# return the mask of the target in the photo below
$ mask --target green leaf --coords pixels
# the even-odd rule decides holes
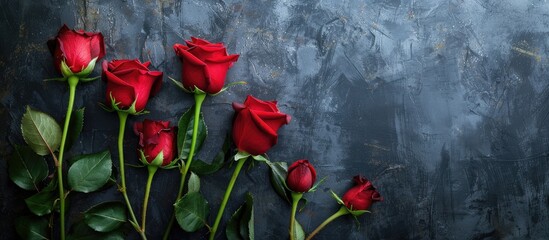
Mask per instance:
[[[286,180],[287,172],[287,163],[285,162],[271,162],[273,163],[268,163],[268,164],[270,168],[270,180],[271,184],[279,196],[280,196],[285,200],[290,203],[290,199],[285,180]]]
[[[254,229],[253,198],[251,194],[247,193],[245,202],[233,215],[229,221],[226,228],[226,235],[228,240],[254,240]]]
[[[75,191],[86,193],[94,191],[102,187],[110,178],[112,170],[112,162],[109,150],[98,153],[90,154],[86,155],[82,155],[77,158],[69,169],[68,174],[68,183],[71,189]]]
[[[84,112],[85,108],[81,108],[73,111],[70,119],[69,126],[67,134],[67,138],[65,146],[65,150],[67,150],[71,148],[78,138],[82,130],[83,126],[84,116]]]
[[[49,186],[42,191],[32,196],[25,199],[25,203],[31,212],[38,216],[42,216],[50,213],[54,207],[55,202],[59,197],[53,190],[57,189],[55,187],[49,188]],[[57,181],[52,181],[52,183],[57,183]]]
[[[207,200],[198,192],[191,192],[183,196],[179,201],[175,203],[175,213],[176,219],[180,227],[184,230],[188,232],[192,232],[196,231],[206,225],[207,219],[209,212],[209,208]]]
[[[178,125],[178,133],[177,138],[178,150],[180,158],[184,160],[188,159],[190,151],[192,139],[194,120],[194,106],[193,106],[181,116]],[[199,117],[199,122],[197,132],[197,137],[194,154],[195,154],[200,150],[205,139],[207,135],[207,129],[202,113]]]
[[[198,159],[195,160],[191,163],[190,170],[200,175],[205,175],[214,173],[221,169],[226,159],[227,153],[229,152],[231,144],[231,137],[228,135],[226,135],[222,148],[217,154],[214,158],[211,164],[206,163]]]
[[[37,185],[48,176],[48,166],[44,158],[34,153],[30,147],[21,145],[14,145],[14,152],[11,158],[8,159],[8,171],[10,179],[18,186],[24,189],[29,190],[38,190]]]
[[[188,188],[188,193],[199,192],[200,188],[200,179],[198,175],[197,175],[193,172],[191,172],[191,176],[189,177]]]
[[[304,240],[305,238],[305,233],[302,227],[296,219],[294,229],[294,236],[296,240]]]
[[[240,234],[246,239],[254,240],[254,219],[253,200],[253,196],[249,193],[247,193],[246,198],[245,208],[242,217],[240,221]]]
[[[245,204],[244,204],[239,207],[231,217],[226,227],[226,236],[228,240],[244,240],[244,239],[240,234],[240,220],[242,217],[243,211],[244,213]]]
[[[69,234],[67,237],[68,240],[100,240],[98,239],[105,240],[124,240],[125,238],[123,231],[122,232],[123,228],[109,232],[104,233],[95,231],[91,228],[84,222],[81,221],[73,225]]]
[[[244,81],[239,81],[237,82],[233,82],[226,85],[218,92],[214,94],[209,94],[212,96],[216,96],[232,87],[239,85],[245,85],[248,83]]]
[[[45,240],[49,239],[48,236],[48,221],[44,218],[37,217],[33,216],[22,216],[15,219],[15,224],[16,230],[21,239],[32,240]]]
[[[44,156],[50,154],[57,150],[60,144],[62,132],[60,127],[52,117],[45,113],[34,110],[27,106],[27,110],[23,116],[21,123],[22,134],[25,141],[38,155]]]
[[[109,232],[120,227],[124,223],[126,222],[126,207],[123,203],[119,202],[105,202],[92,207],[84,213],[84,220],[88,226],[96,231],[101,232]]]

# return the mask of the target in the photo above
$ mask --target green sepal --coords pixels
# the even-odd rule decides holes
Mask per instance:
[[[267,156],[265,155],[252,155],[252,158],[257,161],[260,162],[265,162],[265,163],[269,162],[269,160]]]
[[[191,91],[185,88],[181,82],[176,80],[173,78],[168,76],[169,79],[178,87],[182,90],[187,93],[192,93]]]
[[[325,181],[327,177],[323,177],[323,178],[312,186],[307,192],[312,192],[316,191],[320,184]]]
[[[339,204],[344,205],[344,203],[342,199],[334,192],[331,190],[330,191],[330,192],[332,196],[338,203]]]
[[[74,74],[71,70],[69,66],[66,63],[64,59],[62,62],[61,60],[61,64],[60,68],[62,75],[66,78],[67,78],[74,75]]]
[[[63,78],[50,78],[42,80],[45,82],[52,81],[65,81],[68,79],[65,77],[61,77]]]
[[[175,159],[167,165],[163,166],[162,166],[159,168],[166,169],[170,169],[179,168],[179,159],[177,158]]]
[[[98,59],[98,57],[92,59],[89,63],[87,67],[80,72],[75,74],[77,76],[80,78],[83,78],[88,76],[94,69],[96,62]]]
[[[112,93],[110,93],[111,105],[112,108],[110,109],[106,106],[105,105],[100,103],[100,106],[104,109],[109,112],[117,111],[118,112],[124,112],[133,115],[140,115],[149,113],[149,111],[144,110],[137,112],[135,108],[135,106],[138,96],[136,98],[129,108],[127,109],[122,109],[118,108],[118,105],[121,103],[117,103],[115,99],[112,97]]]
[[[80,78],[80,81],[85,82],[89,82],[94,81],[101,78],[101,76],[95,76],[97,77],[85,78]]]
[[[347,211],[355,217],[355,218],[365,213],[370,213],[370,211],[366,210],[353,210],[352,208],[348,208],[344,203],[343,201],[337,194],[330,190],[332,197],[343,207],[345,207]]]
[[[223,92],[224,92],[230,88],[238,85],[245,85],[248,83],[244,81],[237,81],[239,82],[234,82],[230,83],[225,86],[218,92],[213,94],[208,94],[211,96],[216,96],[222,93]]]
[[[235,161],[239,161],[239,160],[248,158],[248,157],[252,155],[248,153],[243,151],[239,151],[239,153],[238,151],[236,155],[235,153],[234,159]]]
[[[163,163],[163,157],[164,159],[163,151],[162,151],[157,154],[157,155],[150,164],[146,161],[146,159],[145,158],[145,163],[150,166],[152,166],[161,167]]]

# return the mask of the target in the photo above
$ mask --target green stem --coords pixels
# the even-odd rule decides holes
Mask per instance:
[[[303,193],[299,193],[293,192],[291,193],[292,199],[292,206],[290,220],[290,240],[294,240],[295,238],[295,227],[296,223],[295,218],[296,213],[298,204],[303,195]]]
[[[58,160],[57,164],[59,196],[60,200],[60,239],[63,240],[65,239],[65,196],[63,182],[63,159],[68,129],[72,113],[74,103],[74,99],[77,85],[79,81],[78,77],[74,76],[70,76],[68,79],[69,89],[69,98],[68,105],[65,118],[64,126],[60,146]]]
[[[339,217],[344,215],[349,214],[349,212],[345,206],[341,206],[341,208],[335,213],[331,216],[329,217],[320,225],[306,238],[306,240],[310,240],[319,232],[328,224]]]
[[[148,202],[151,186],[152,180],[158,168],[157,166],[149,165],[148,168],[148,177],[146,187],[143,204],[142,213],[142,223],[141,228],[143,232],[144,233],[145,233],[146,225],[146,218]]]
[[[243,158],[245,159],[240,159],[237,163],[236,167],[231,178],[228,186],[224,195],[220,208],[218,212],[213,226],[210,233],[209,240],[213,240],[215,237],[216,232],[223,214],[225,208],[233,188],[237,178],[247,158]]]
[[[126,123],[128,115],[128,113],[119,111],[118,110],[119,122],[118,148],[119,152],[119,167],[120,171],[121,187],[119,190],[123,195],[126,204],[131,218],[130,223],[140,235],[143,240],[147,239],[144,233],[139,226],[133,210],[128,196],[126,191],[125,172],[124,152],[123,148],[123,144],[125,128]]]
[[[181,176],[179,188],[175,203],[181,199],[183,192],[187,174],[191,165],[195,152],[196,143],[198,132],[199,120],[201,108],[202,104],[205,99],[206,95],[205,93],[194,93],[195,104],[193,126],[193,130],[191,144],[187,162],[185,162],[184,167],[181,173]],[[175,219],[175,213],[172,215],[167,227],[163,236],[163,240],[167,240],[173,226]]]

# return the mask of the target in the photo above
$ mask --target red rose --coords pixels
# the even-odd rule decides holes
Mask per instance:
[[[286,182],[287,185],[292,191],[301,193],[308,192],[313,186],[316,179],[316,172],[312,164],[310,164],[308,160],[298,160],[289,166],[288,171]]]
[[[143,153],[147,162],[151,164],[159,154],[162,153],[162,166],[165,166],[169,164],[174,160],[176,153],[176,140],[175,127],[169,127],[170,121],[154,121],[146,119],[142,122],[136,122],[134,125],[134,131],[139,137],[139,148]]]
[[[344,195],[342,199],[347,208],[354,210],[365,210],[369,209],[371,205],[375,202],[384,200],[381,196],[376,190],[370,181],[360,176],[355,176],[353,179],[356,185],[347,191]]]
[[[48,46],[51,53],[55,59],[55,67],[61,74],[61,64],[63,60],[73,73],[79,73],[87,67],[94,58],[101,59],[105,54],[105,49],[103,37],[101,33],[85,32],[82,30],[77,31],[69,29],[66,25],[63,25],[55,38],[48,41]]]
[[[218,93],[223,88],[227,72],[234,62],[238,60],[239,55],[228,55],[226,49],[222,43],[211,43],[202,39],[191,37],[192,41],[186,41],[186,46],[181,44],[175,44],[173,48],[182,61],[182,82],[184,87],[190,91],[194,91],[196,87],[207,93],[212,94]]]
[[[233,126],[233,140],[238,150],[246,152],[252,155],[260,155],[266,152],[277,143],[278,136],[277,131],[281,126],[290,122],[291,118],[289,115],[279,112],[276,101],[263,101],[255,98],[249,95],[243,104],[233,103],[233,107],[237,114]]]
[[[129,109],[135,101],[135,111],[138,112],[144,110],[150,96],[154,95],[159,90],[162,83],[162,77],[163,73],[159,71],[150,71],[149,68],[150,62],[141,63],[138,59],[134,60],[113,60],[109,62],[105,61],[103,63],[103,80],[107,82],[107,90],[106,94],[107,104],[111,104],[111,97],[117,104],[118,102],[117,108],[122,109]]]

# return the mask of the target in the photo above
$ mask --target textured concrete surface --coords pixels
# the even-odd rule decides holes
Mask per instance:
[[[272,160],[291,162],[301,158],[311,159],[321,177],[328,177],[318,191],[307,195],[308,204],[297,218],[308,233],[338,208],[329,195],[330,189],[341,195],[351,184],[351,177],[359,173],[372,179],[385,201],[374,206],[371,214],[359,218],[360,226],[351,218],[339,219],[319,234],[318,239],[549,239],[549,117],[548,51],[549,43],[549,2],[533,0],[418,0],[233,1],[174,1],[170,0],[126,1],[1,1],[0,6],[0,69],[2,83],[0,121],[4,129],[0,134],[0,147],[3,160],[13,151],[7,140],[21,142],[19,123],[26,104],[62,119],[68,95],[66,85],[41,80],[56,76],[45,42],[63,25],[104,33],[108,59],[136,58],[151,61],[154,68],[165,72],[165,76],[180,77],[180,64],[171,46],[193,36],[226,43],[229,53],[242,54],[229,73],[227,81],[248,81],[248,85],[233,88],[228,92],[206,100],[203,110],[210,133],[200,157],[208,161],[214,156],[230,126],[233,113],[229,103],[243,100],[247,94],[279,101],[282,110],[293,116],[293,121],[281,129],[278,145],[268,153]],[[265,165],[257,165],[240,177],[225,216],[226,221],[249,190],[255,195],[256,239],[278,239],[286,234],[290,208],[271,190]],[[75,107],[86,107],[86,119],[83,134],[68,156],[109,149],[116,154],[117,115],[105,112],[96,104],[104,99],[105,83],[98,81],[79,86]],[[153,182],[148,232],[152,239],[158,239],[171,213],[171,205],[179,181],[177,171],[163,172]],[[145,118],[176,120],[192,103],[192,98],[179,90],[165,78],[161,92],[148,103],[149,115],[131,118],[130,123]],[[22,199],[30,193],[18,189],[6,176],[6,161],[1,161],[1,239],[14,238],[13,218],[27,211]],[[113,189],[97,193],[71,195],[70,222],[76,221],[89,206],[107,199],[122,199]],[[226,168],[214,175],[203,177],[203,190],[215,213],[232,170]],[[127,177],[133,202],[140,203],[145,177],[145,169],[130,169]],[[128,162],[135,162],[136,138],[128,130],[125,144]],[[174,239],[203,237],[206,231],[188,235],[177,229]]]

